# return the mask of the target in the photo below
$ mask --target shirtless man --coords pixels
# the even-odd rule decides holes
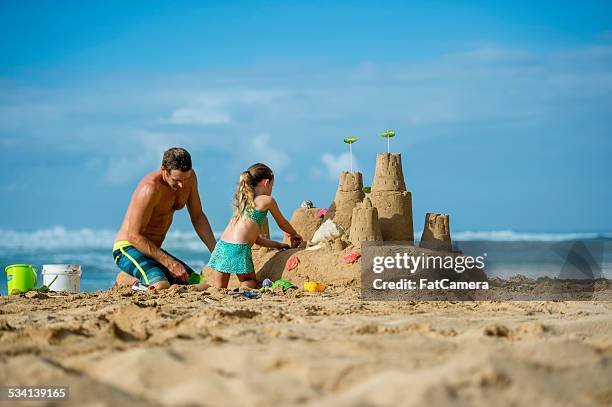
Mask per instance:
[[[164,153],[161,168],[147,175],[141,180],[133,194],[121,227],[116,236],[113,252],[114,261],[122,271],[116,277],[116,285],[131,285],[139,281],[159,289],[169,288],[171,284],[187,284],[190,276],[194,271],[184,263],[161,248],[163,242],[172,222],[175,211],[180,210],[186,205],[195,231],[211,253],[217,244],[208,220],[202,209],[196,174],[192,168],[191,155],[183,148],[171,148]],[[199,288],[203,289],[208,286],[200,283]]]

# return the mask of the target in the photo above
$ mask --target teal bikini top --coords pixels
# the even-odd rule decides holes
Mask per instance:
[[[263,223],[266,218],[268,211],[268,210],[261,211],[255,208],[254,207],[251,211],[243,210],[243,215],[248,217],[254,221],[258,224],[260,228],[263,226]]]

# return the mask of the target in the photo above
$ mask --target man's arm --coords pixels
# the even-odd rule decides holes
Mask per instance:
[[[187,206],[191,221],[197,234],[212,253],[216,244],[216,240],[207,217],[202,210],[201,200],[199,195],[197,177],[194,170],[193,175],[194,181],[192,184],[192,188],[187,202]]]

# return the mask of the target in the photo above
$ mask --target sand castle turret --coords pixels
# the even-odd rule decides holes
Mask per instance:
[[[382,241],[382,236],[379,223],[377,208],[373,207],[371,200],[367,196],[360,205],[359,203],[353,210],[349,239],[354,245],[358,245],[363,241]]]
[[[412,202],[411,193],[407,191],[403,175],[401,157],[399,153],[382,153],[377,155],[375,175],[371,189],[370,198],[374,207],[378,209],[379,222],[383,240],[414,241],[414,237],[412,211]]]
[[[450,251],[452,248],[452,244],[450,235],[449,214],[440,214],[426,213],[425,222],[421,239],[420,246],[421,247],[437,250],[441,250]]]
[[[324,221],[319,216],[320,208],[297,208],[294,212],[291,218],[290,223],[306,242],[311,241],[315,232],[321,225]],[[289,239],[285,235],[284,242],[289,244]]]
[[[365,197],[363,190],[363,178],[361,172],[342,172],[340,176],[338,188],[333,202],[329,208],[328,213],[326,217],[331,219],[337,224],[343,227],[346,231],[350,231],[353,210]]]

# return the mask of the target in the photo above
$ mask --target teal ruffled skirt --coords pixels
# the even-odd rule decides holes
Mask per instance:
[[[240,274],[247,274],[254,271],[254,266],[252,258],[251,246],[246,243],[239,244],[226,242],[222,240],[219,240],[214,249],[209,262],[208,267],[217,271],[225,273]]]

